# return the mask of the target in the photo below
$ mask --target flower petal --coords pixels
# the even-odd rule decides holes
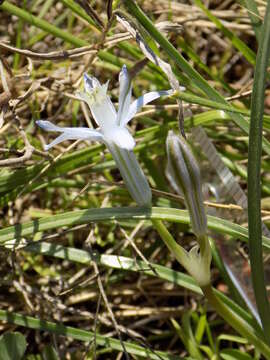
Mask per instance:
[[[125,126],[134,116],[141,108],[150,102],[162,96],[168,96],[173,94],[174,90],[170,89],[172,90],[155,91],[144,94],[134,101],[132,103],[130,106],[129,111],[125,118],[121,120],[121,126]]]
[[[84,74],[84,80],[85,92],[77,92],[76,97],[81,100],[87,103],[91,111],[93,117],[96,123],[101,127],[107,127],[115,125],[117,116],[114,106],[111,101],[107,93],[108,82],[105,84],[101,85],[97,79],[90,77],[86,74]]]
[[[43,120],[37,120],[36,123],[39,127],[46,131],[53,131],[57,132],[58,131],[62,131],[63,128],[62,128],[58,126],[57,126],[49,121]]]
[[[126,65],[123,65],[122,69],[119,75],[119,81],[120,85],[119,94],[119,104],[117,116],[117,125],[121,125],[122,121],[127,113],[128,113],[131,101],[131,96],[132,90],[131,81]]]
[[[60,135],[54,140],[49,144],[44,146],[44,148],[46,151],[57,144],[58,144],[66,140],[79,140],[77,139],[96,141],[103,141],[105,137],[101,134],[99,130],[93,130],[88,128],[82,127],[75,128],[69,127],[63,127],[63,128],[55,125],[48,121],[39,120],[35,123],[44,130],[46,131],[50,131],[61,132],[62,134]]]
[[[84,73],[83,77],[84,79],[84,88],[86,92],[88,92],[92,91],[95,87],[100,86],[101,86],[99,80],[94,77],[89,76],[87,73]]]

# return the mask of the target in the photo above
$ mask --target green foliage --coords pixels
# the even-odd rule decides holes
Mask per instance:
[[[53,346],[47,345],[42,352],[42,360],[58,360],[60,359],[57,354],[56,351]]]
[[[21,333],[17,332],[9,332],[11,333],[6,333],[1,336],[0,339],[0,359],[3,360],[18,360],[22,359],[27,347],[27,343],[25,338]]]

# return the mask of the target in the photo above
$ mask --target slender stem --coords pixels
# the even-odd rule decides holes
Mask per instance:
[[[210,284],[202,288],[202,290],[209,303],[210,303],[218,314],[239,333],[245,338],[251,342],[256,348],[262,352],[267,359],[270,359],[270,350],[266,343],[259,339],[255,333],[253,328],[239,317],[236,312],[231,311],[231,309],[220,300],[215,294]]]
[[[261,40],[259,46],[255,70],[254,83],[251,104],[251,116],[249,138],[248,167],[248,214],[249,236],[249,246],[251,269],[253,285],[258,311],[261,319],[267,343],[270,344],[270,323],[269,319],[270,309],[265,283],[265,279],[263,262],[262,239],[261,204],[261,163],[262,141],[262,125],[264,106],[264,98],[266,75],[267,68],[270,52],[270,3],[268,0],[264,21]]]
[[[176,258],[181,265],[184,266],[183,261],[184,263],[183,259],[187,256],[185,251],[182,247],[177,244],[175,240],[161,220],[151,219],[152,223],[164,242],[168,248]]]

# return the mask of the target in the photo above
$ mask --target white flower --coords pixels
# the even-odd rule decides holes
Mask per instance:
[[[171,95],[174,90],[162,91],[153,91],[141,96],[135,101],[131,102],[131,94],[132,90],[130,78],[125,64],[120,73],[119,78],[120,88],[118,113],[107,94],[108,83],[101,85],[97,79],[84,74],[84,87],[85,91],[77,93],[77,98],[87,103],[91,111],[93,118],[99,127],[95,131],[85,127],[74,128],[64,127],[62,128],[54,125],[48,121],[39,120],[35,123],[46,131],[54,131],[62,134],[48,145],[44,146],[46,151],[55,145],[65,140],[74,140],[78,139],[100,141],[106,143],[113,143],[124,149],[131,150],[135,147],[135,142],[126,125],[143,106],[163,95]]]
[[[57,126],[48,121],[40,120],[36,121],[37,125],[47,131],[52,131],[62,133],[58,137],[49,144],[44,147],[47,150],[65,140],[75,140],[80,139],[84,140],[99,141],[105,143],[112,155],[132,196],[139,205],[149,205],[151,202],[151,191],[147,181],[132,151],[135,145],[135,141],[127,128],[127,124],[142,107],[148,103],[164,95],[167,96],[173,94],[174,90],[160,91],[153,91],[146,94],[131,102],[131,96],[132,90],[131,81],[126,66],[124,65],[119,75],[120,90],[118,111],[116,112],[115,108],[107,94],[108,83],[101,85],[97,79],[84,74],[84,92],[77,93],[77,98],[87,103],[91,111],[93,117],[98,127],[96,130],[83,127],[74,128]]]

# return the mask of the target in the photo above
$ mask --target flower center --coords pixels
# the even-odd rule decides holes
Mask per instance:
[[[117,125],[113,125],[111,126],[102,128],[102,132],[104,136],[105,140],[109,141],[107,142],[112,142],[124,149],[131,150],[135,147],[135,141],[131,134],[129,132],[127,128],[118,126]]]

